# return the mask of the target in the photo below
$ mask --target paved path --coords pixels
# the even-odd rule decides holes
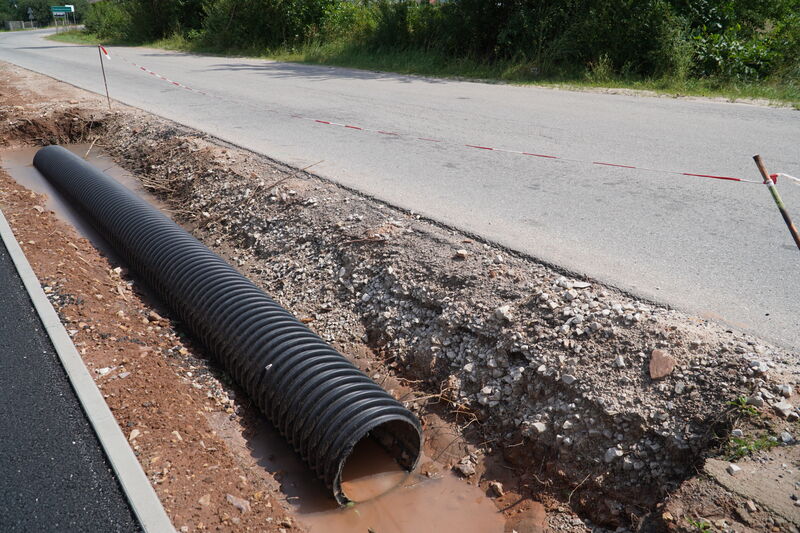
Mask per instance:
[[[57,355],[33,307],[4,245],[0,242],[0,377],[0,520],[0,532],[135,532],[140,530],[96,437],[83,412]]]
[[[111,93],[115,98],[299,167],[325,160],[313,170],[340,183],[540,258],[644,296],[723,321],[791,347],[800,347],[800,256],[763,186],[551,160],[463,147],[467,144],[681,171],[759,178],[750,156],[760,152],[771,170],[800,176],[800,113],[794,110],[700,101],[571,92],[536,88],[427,79],[363,71],[245,59],[200,56],[140,48],[112,48],[112,60],[106,65]],[[103,92],[96,48],[62,44],[43,39],[41,31],[0,34],[0,58],[96,92]],[[800,186],[780,183],[784,199],[800,223]],[[123,57],[214,97],[173,86],[122,61]],[[398,136],[348,129],[291,117],[295,115],[405,134]],[[419,141],[419,137],[445,141],[438,143]]]

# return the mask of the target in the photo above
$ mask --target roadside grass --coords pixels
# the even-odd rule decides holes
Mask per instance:
[[[763,80],[758,82],[746,82],[707,78],[683,78],[673,77],[647,78],[621,75],[609,72],[598,72],[596,68],[576,69],[546,76],[541,76],[531,64],[511,61],[484,62],[466,58],[450,58],[436,52],[415,49],[378,51],[344,42],[319,43],[311,42],[299,47],[270,50],[245,49],[241,50],[221,50],[204,46],[201,41],[190,40],[179,34],[153,42],[143,43],[105,42],[85,31],[72,31],[49,36],[53,40],[77,44],[140,45],[150,47],[215,55],[257,57],[283,61],[344,67],[411,75],[540,86],[569,90],[587,90],[591,91],[620,90],[642,91],[674,97],[689,96],[725,99],[731,101],[753,100],[792,106],[800,111],[800,81]]]
[[[706,532],[711,532],[712,528],[711,524],[701,519],[687,519],[688,524],[693,527],[693,531],[697,531],[705,533]]]
[[[142,43],[137,43],[133,42],[102,39],[91,33],[83,30],[72,30],[53,34],[46,36],[48,40],[73,44],[90,45],[122,46],[133,46],[142,45]]]
[[[723,456],[726,461],[736,461],[744,457],[751,455],[756,452],[769,450],[779,445],[778,441],[769,438],[769,436],[764,435],[755,437],[731,437],[727,444]]]
[[[86,44],[93,45],[104,44],[97,37],[90,33],[79,30],[72,30],[72,31],[56,33],[48,36],[47,39],[54,41],[75,44]]]
[[[745,396],[738,396],[735,400],[725,403],[733,409],[730,410],[734,411],[740,415],[751,416],[758,416],[758,410],[753,406],[748,404],[748,398]]]
[[[772,81],[753,83],[730,81],[716,79],[678,78],[646,78],[608,73],[599,74],[591,69],[576,69],[545,76],[539,75],[531,64],[509,61],[490,64],[469,59],[450,59],[434,52],[415,50],[389,51],[376,51],[334,43],[330,44],[318,44],[310,43],[299,49],[274,51],[266,55],[274,59],[304,63],[329,65],[425,76],[507,82],[516,84],[544,86],[572,90],[588,90],[617,89],[652,92],[663,95],[676,96],[694,96],[724,98],[730,100],[765,100],[776,103],[792,104],[800,110],[800,83],[784,83]]]

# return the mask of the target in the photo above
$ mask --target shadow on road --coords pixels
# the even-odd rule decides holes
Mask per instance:
[[[446,84],[447,80],[402,75],[398,74],[330,66],[320,66],[266,61],[262,63],[222,63],[211,66],[209,70],[238,72],[243,71],[254,71],[280,78],[301,78],[308,81],[325,81],[335,79],[375,80],[390,80],[403,83],[422,82],[433,84]]]

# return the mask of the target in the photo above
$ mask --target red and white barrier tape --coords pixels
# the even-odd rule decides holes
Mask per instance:
[[[782,177],[791,181],[792,181],[796,184],[800,185],[800,178],[795,177],[784,173],[778,173],[776,176]]]
[[[320,124],[334,126],[386,135],[391,135],[408,138],[417,141],[440,143],[461,146],[472,149],[499,152],[534,157],[601,166],[606,166],[627,169],[631,169],[668,174],[747,183],[761,184],[761,181],[729,176],[693,173],[628,165],[606,162],[584,160],[501,148],[472,144],[458,144],[446,141],[428,138],[416,137],[412,135],[373,129],[306,117],[299,115],[291,115],[295,118],[313,121]]]
[[[415,141],[448,144],[473,149],[497,152],[577,163],[628,169],[632,169],[650,172],[746,183],[763,184],[761,181],[729,176],[685,172],[598,161],[584,160],[522,151],[474,144],[463,144],[389,131],[369,128],[308,117],[297,114],[289,114],[293,118],[309,121],[319,124],[389,136],[403,137]],[[240,105],[244,104],[259,111],[277,113],[278,111],[255,106],[246,102],[236,101],[193,88],[167,78],[118,54],[116,54],[122,61],[137,68],[146,73],[172,85],[195,93]],[[783,173],[770,175],[776,183],[779,176],[800,184],[800,179]],[[103,53],[110,61],[110,55],[106,48],[100,46]]]
[[[208,96],[210,96],[209,94],[185,85],[181,83],[174,81],[130,60],[119,54],[114,54],[123,62],[133,66],[146,73],[170,84],[189,91]],[[100,48],[107,60],[111,60],[110,54],[106,48],[100,46]]]

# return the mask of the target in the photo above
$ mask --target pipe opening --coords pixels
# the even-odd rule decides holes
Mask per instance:
[[[344,459],[338,478],[335,482],[337,499],[340,503],[355,502],[363,502],[377,497],[388,492],[402,483],[416,466],[420,456],[421,438],[418,428],[407,422],[400,420],[393,420],[377,426],[360,439]]]

